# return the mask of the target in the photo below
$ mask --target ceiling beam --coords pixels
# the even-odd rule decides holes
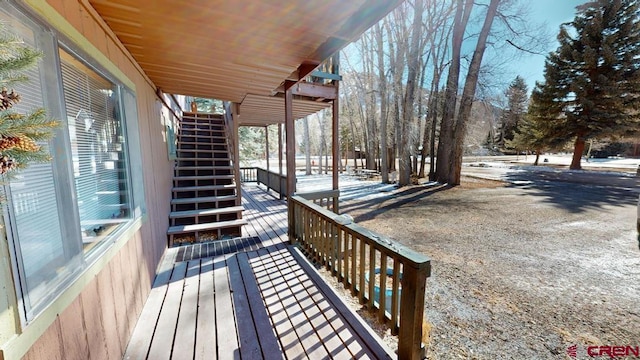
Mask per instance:
[[[311,83],[304,82],[300,82],[292,85],[292,95],[300,95],[315,98],[320,98],[330,100],[336,99],[338,95],[338,88],[334,86],[327,86]]]

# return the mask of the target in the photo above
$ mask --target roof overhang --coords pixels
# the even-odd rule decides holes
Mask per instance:
[[[251,100],[275,95],[287,80],[298,81],[326,59],[359,36],[399,4],[403,0],[241,0],[227,1],[193,0],[189,1],[89,0],[90,3],[118,37],[153,83],[164,92],[225,100],[240,103]],[[248,109],[241,117],[251,114]],[[249,109],[250,101],[244,108]]]
[[[240,124],[244,126],[265,126],[280,123],[284,123],[285,115],[284,99],[282,97],[248,94],[240,105],[239,115]],[[292,105],[294,119],[299,119],[327,108],[331,106],[331,103],[320,101],[315,101],[303,99],[294,99]]]

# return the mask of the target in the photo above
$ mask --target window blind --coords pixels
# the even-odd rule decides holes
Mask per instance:
[[[9,190],[8,194],[13,222],[11,226],[19,271],[23,274],[20,280],[23,287],[23,302],[27,311],[37,305],[50,291],[55,284],[56,273],[65,263],[64,247],[54,179],[52,163],[45,163],[31,165],[17,174],[8,186]],[[13,85],[15,91],[21,95],[22,101],[13,107],[13,111],[24,114],[44,106],[42,77],[43,73],[41,67],[35,67],[24,72],[30,81]],[[0,13],[0,19],[5,25],[5,29],[12,29],[14,35],[24,40],[27,45],[36,47],[36,32],[5,13]],[[38,144],[47,148],[47,143]]]
[[[83,241],[87,245],[102,239],[130,217],[129,183],[126,156],[125,134],[120,112],[119,95],[117,86],[104,78],[77,60],[70,54],[61,49],[60,54],[63,86],[71,146],[75,182]]]

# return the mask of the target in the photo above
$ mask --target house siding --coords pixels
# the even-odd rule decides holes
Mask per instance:
[[[139,137],[143,169],[131,169],[135,172],[142,171],[146,205],[146,214],[139,229],[127,238],[118,240],[124,242],[116,253],[106,252],[112,259],[97,262],[75,283],[84,284],[79,291],[72,292],[73,286],[60,296],[69,298],[64,309],[47,309],[44,313],[54,311],[58,314],[40,316],[22,330],[16,329],[14,336],[0,344],[0,359],[114,359],[121,358],[134,327],[151,288],[156,268],[166,247],[166,233],[170,205],[171,181],[173,164],[168,160],[167,147],[163,135],[165,128],[161,121],[162,104],[157,100],[154,86],[116,37],[86,1],[58,0],[43,1],[27,0],[26,5],[40,15],[49,23],[51,18],[59,19],[50,26],[66,35],[75,29],[83,38],[70,38],[75,45],[90,55],[100,57],[99,62],[109,70],[117,69],[115,76],[126,77],[123,82],[134,86],[137,102],[139,134],[127,134]],[[3,316],[0,321],[20,323],[16,319]],[[9,283],[5,280],[6,286],[13,287],[13,282]],[[60,30],[61,25],[70,27]],[[18,316],[14,310],[12,317]],[[105,57],[111,64],[105,63]]]

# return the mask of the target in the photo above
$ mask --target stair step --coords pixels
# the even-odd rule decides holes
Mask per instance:
[[[215,143],[213,142],[193,141],[189,141],[179,140],[177,142],[178,144],[203,145],[226,145],[226,142]],[[218,138],[221,140],[227,138],[222,137]]]
[[[216,190],[235,189],[237,185],[231,184],[227,184],[229,185],[219,185],[197,186],[177,187],[173,187],[172,190],[174,192],[198,191]]]
[[[226,195],[224,196],[201,197],[191,198],[184,198],[172,199],[171,202],[172,205],[181,204],[192,204],[197,203],[216,202],[234,200],[238,197],[235,195]]]
[[[207,230],[212,230],[231,227],[246,225],[247,221],[243,219],[237,219],[239,220],[224,221],[220,222],[208,223],[189,225],[185,225],[171,226],[166,233],[170,235],[175,234],[187,233],[191,232]]]
[[[181,134],[177,137],[180,139],[180,138],[189,137],[208,138],[226,138],[226,136],[224,134],[220,135],[209,135],[185,134]],[[223,131],[214,130],[216,131],[214,132],[220,132],[222,133]],[[208,131],[206,130],[197,130],[200,131]]]
[[[186,157],[181,157],[177,158],[177,161],[231,161],[231,159],[229,158],[208,158],[200,157],[202,158]]]
[[[224,126],[224,120],[220,119],[212,118],[199,118],[187,117],[183,117],[181,121],[182,124],[195,125],[207,125]]]
[[[235,175],[203,175],[199,176],[193,175],[195,176],[174,176],[173,179],[174,181],[193,180],[212,180],[229,179],[233,179]]]
[[[206,216],[224,214],[235,213],[240,212],[244,210],[243,206],[234,206],[230,207],[221,208],[213,209],[192,210],[180,211],[174,211],[169,214],[169,218],[182,218],[187,217]]]
[[[175,170],[198,170],[202,169],[211,170],[212,167],[215,170],[229,170],[233,169],[233,166],[217,166],[214,165],[210,166],[175,166]]]
[[[178,148],[177,151],[180,152],[190,152],[217,153],[227,153],[228,155],[229,151],[227,150],[223,150],[199,149],[184,149]],[[182,157],[178,157],[179,160]],[[202,143],[205,144],[207,143]]]

